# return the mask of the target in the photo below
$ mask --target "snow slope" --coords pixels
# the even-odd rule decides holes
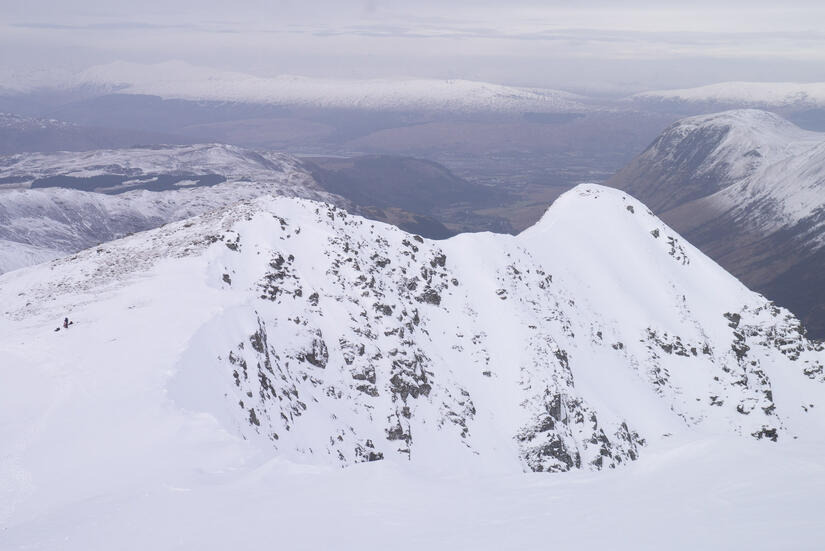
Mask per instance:
[[[343,199],[324,192],[294,157],[274,153],[261,154],[227,145],[207,144],[190,146],[165,146],[81,152],[27,153],[0,158],[0,183],[0,200],[0,273],[81,250],[126,235],[264,194],[299,196],[344,204]],[[93,186],[101,193],[61,187],[29,188],[58,177],[72,180],[68,185]],[[173,181],[164,192],[143,189],[162,179]],[[206,176],[223,180],[220,184],[199,187],[192,185]]]
[[[576,95],[555,90],[512,87],[464,80],[408,79],[327,79],[285,75],[273,77],[262,77],[236,72],[224,72],[179,61],[170,61],[153,65],[119,62],[93,67],[74,75],[58,85],[71,89],[95,89],[103,93],[146,94],[175,99],[241,102],[327,108],[343,108],[391,110],[482,111],[504,112],[527,111],[553,112],[585,109]],[[6,87],[28,90],[32,85],[12,83]]]
[[[203,457],[194,457],[190,469],[147,484],[128,483],[78,504],[40,511],[0,533],[0,541],[9,549],[160,549],[192,549],[221,551],[235,548],[258,549],[276,542],[279,547],[300,550],[379,550],[389,546],[402,551],[474,549],[483,550],[542,550],[549,545],[584,551],[603,550],[788,549],[814,551],[820,549],[823,532],[821,520],[825,473],[820,459],[824,449],[793,446],[779,449],[712,439],[698,439],[650,450],[645,459],[617,472],[513,475],[498,476],[458,473],[447,477],[424,472],[411,465],[383,462],[363,464],[345,470],[302,466],[256,457],[240,468],[219,472],[212,464],[201,470]],[[233,463],[229,457],[219,468]]]
[[[825,425],[825,350],[805,338],[795,318],[747,289],[649,213],[641,203],[618,191],[583,184],[560,198],[537,225],[518,236],[473,233],[434,243],[324,204],[302,199],[263,197],[103,245],[68,258],[0,275],[0,372],[9,385],[0,386],[1,542],[9,548],[212,548],[273,542],[291,548],[378,548],[393,540],[401,548],[540,548],[548,537],[586,547],[657,548],[697,544],[814,547],[821,541],[822,430]],[[521,472],[581,470],[570,478]],[[65,314],[75,322],[69,330],[53,331]],[[691,532],[676,539],[672,531],[688,522]],[[724,527],[714,515],[737,511]],[[586,474],[616,467],[616,474]]]
[[[821,106],[825,105],[825,83],[743,82],[724,82],[695,88],[641,92],[633,96],[632,100],[679,101],[691,103],[709,103],[728,104],[743,107],[762,107]]]
[[[19,242],[6,240],[0,240],[0,273],[2,273],[23,267],[41,263],[61,257],[65,254],[61,251],[42,247],[38,247]]]

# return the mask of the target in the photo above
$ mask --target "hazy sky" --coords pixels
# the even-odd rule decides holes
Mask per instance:
[[[0,0],[0,68],[4,72],[24,70],[75,70],[117,60],[156,62],[177,59],[196,64],[267,75],[284,73],[343,77],[404,76],[465,78],[515,84],[577,89],[633,91],[648,88],[693,86],[726,80],[776,80],[825,81],[825,2],[817,1],[632,1],[443,1],[327,0],[281,1],[149,0]]]

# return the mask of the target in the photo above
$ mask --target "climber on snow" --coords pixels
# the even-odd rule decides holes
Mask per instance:
[[[63,321],[62,326],[64,329],[68,329],[69,326],[73,324],[74,323],[67,318],[69,317],[65,317]],[[61,327],[57,327],[54,331],[59,331]]]

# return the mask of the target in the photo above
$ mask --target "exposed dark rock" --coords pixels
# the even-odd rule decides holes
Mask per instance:
[[[417,301],[430,304],[437,306],[441,304],[441,295],[433,288],[427,285],[421,294],[416,297]]]
[[[741,315],[737,313],[725,313],[723,316],[729,320],[729,326],[734,329],[737,329],[741,320]]]
[[[252,424],[256,426],[260,426],[260,422],[258,418],[254,409],[255,408],[250,408],[249,411],[249,420],[250,424]]]

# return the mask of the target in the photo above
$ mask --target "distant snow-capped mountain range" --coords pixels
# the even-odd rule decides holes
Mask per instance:
[[[822,295],[825,251],[825,134],[805,131],[774,114],[756,110],[738,110],[683,119],[667,129],[653,144],[613,178],[610,184],[625,190],[644,201],[694,243],[751,286],[765,293],[800,314],[819,337],[825,335],[825,299]]]
[[[691,88],[642,91],[619,103],[555,89],[505,85],[461,79],[405,78],[323,78],[292,75],[263,76],[217,69],[176,61],[148,64],[119,61],[74,72],[62,71],[0,74],[0,93],[17,94],[49,89],[81,91],[86,94],[120,93],[154,95],[169,99],[248,103],[323,108],[386,110],[481,112],[586,112],[595,109],[618,109],[633,103],[662,103],[690,105],[711,104],[733,107],[798,108],[825,106],[825,83],[759,82],[722,82]]]
[[[152,65],[120,62],[93,67],[75,74],[52,77],[27,78],[6,77],[5,89],[22,92],[46,88],[81,89],[97,93],[149,94],[167,98],[200,101],[239,102],[325,108],[347,108],[377,110],[411,110],[509,112],[516,111],[561,112],[586,110],[581,97],[571,93],[547,89],[514,87],[459,79],[330,79],[286,75],[270,77],[215,70],[178,61],[171,61]]]
[[[757,82],[722,82],[699,87],[682,89],[648,91],[635,94],[631,99],[642,101],[681,102],[690,104],[708,103],[740,107],[771,107],[775,108],[786,107],[825,107],[825,83]]]

